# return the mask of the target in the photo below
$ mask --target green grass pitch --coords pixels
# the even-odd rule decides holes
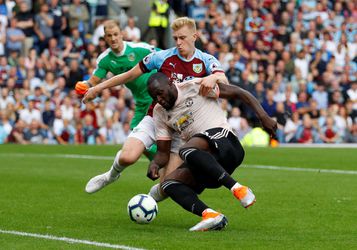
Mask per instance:
[[[0,149],[0,249],[110,249],[102,246],[80,244],[4,233],[4,231],[14,231],[107,243],[122,249],[138,248],[149,249],[316,249],[357,249],[357,149],[265,148],[246,148],[246,157],[242,166],[233,175],[243,184],[250,185],[257,197],[257,203],[247,210],[241,207],[228,190],[222,188],[215,190],[206,190],[201,196],[204,201],[214,209],[223,212],[228,218],[229,224],[225,230],[210,232],[188,232],[189,228],[198,222],[200,218],[184,210],[169,199],[159,203],[159,215],[150,225],[139,225],[132,222],[127,214],[126,206],[129,199],[137,193],[146,193],[154,183],[146,177],[148,161],[143,158],[137,163],[125,171],[117,182],[94,194],[90,195],[84,192],[85,183],[95,175],[107,171],[117,150],[114,146],[33,146],[2,145]],[[351,170],[345,173],[310,171],[301,171],[301,168],[320,169]],[[256,168],[252,165],[297,168],[293,171]],[[99,156],[90,158],[80,158],[79,155]]]

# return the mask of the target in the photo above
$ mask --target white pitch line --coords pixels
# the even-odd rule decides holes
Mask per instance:
[[[353,170],[348,170],[328,169],[306,168],[292,167],[280,166],[258,165],[242,165],[248,168],[262,169],[275,170],[289,171],[308,172],[323,173],[342,174],[353,175],[357,175],[357,171]],[[103,160],[113,160],[114,156],[100,156],[90,155],[68,154],[40,154],[28,153],[30,154],[24,153],[0,153],[0,157],[28,157],[59,158],[80,159]],[[149,162],[144,156],[137,161],[142,162]]]
[[[29,237],[40,238],[57,241],[61,241],[69,243],[73,243],[89,245],[93,246],[110,248],[114,249],[133,250],[146,250],[142,248],[136,248],[122,245],[118,245],[106,243],[91,241],[87,240],[83,240],[65,237],[59,237],[51,235],[45,235],[41,234],[31,233],[17,231],[1,230],[0,228],[0,233],[5,234],[17,235],[22,236]]]
[[[323,169],[307,168],[287,167],[276,166],[260,165],[242,165],[249,168],[262,169],[274,170],[293,171],[307,172],[324,173],[343,174],[357,175],[357,171],[351,170],[347,170],[327,169]]]

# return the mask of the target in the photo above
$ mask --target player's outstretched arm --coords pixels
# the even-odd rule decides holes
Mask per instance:
[[[82,101],[86,103],[94,99],[102,90],[126,83],[130,81],[134,80],[138,77],[144,73],[142,71],[138,64],[135,67],[130,70],[126,72],[113,77],[95,86],[90,88],[85,95]]]
[[[157,140],[157,152],[154,158],[150,163],[148,168],[147,175],[150,179],[155,180],[160,177],[159,176],[159,169],[165,167],[169,161],[170,158],[171,140]]]
[[[252,108],[260,120],[264,129],[272,136],[275,137],[276,133],[277,126],[277,122],[268,115],[263,108],[259,102],[252,94],[245,90],[239,87],[232,85],[228,85],[220,83],[218,85],[220,89],[220,95],[218,95],[222,98],[231,99],[238,99],[242,100],[245,104]]]

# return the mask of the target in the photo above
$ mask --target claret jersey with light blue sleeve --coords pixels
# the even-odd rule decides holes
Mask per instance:
[[[143,72],[149,72],[155,69],[163,73],[169,77],[171,81],[177,83],[193,79],[194,78],[204,77],[217,72],[224,72],[220,63],[215,57],[209,54],[205,53],[198,49],[195,49],[195,52],[192,58],[188,60],[180,56],[177,48],[172,48],[167,50],[157,51],[152,53],[148,55],[139,63],[140,67]]]

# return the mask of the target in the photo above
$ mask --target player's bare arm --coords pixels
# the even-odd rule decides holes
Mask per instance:
[[[228,80],[223,72],[217,72],[215,73],[210,75],[202,78],[200,89],[200,92],[199,90],[200,95],[205,96],[210,92],[217,83],[229,84]]]
[[[113,77],[95,86],[90,88],[84,96],[83,100],[84,104],[94,99],[102,90],[126,83],[130,81],[134,80],[138,77],[144,73],[142,71],[138,64],[135,67],[128,71],[119,75]]]
[[[262,107],[259,102],[252,94],[245,90],[239,87],[233,85],[229,85],[221,83],[217,83],[220,89],[220,97],[228,99],[235,99],[239,98],[241,100],[247,105],[252,108],[260,120],[264,129],[272,136],[274,137],[276,132],[277,126],[277,122],[270,117],[269,116]]]
[[[159,176],[159,169],[165,167],[169,161],[170,158],[171,140],[157,140],[157,152],[154,158],[150,163],[148,169],[147,175],[150,179],[155,180],[160,177]]]

